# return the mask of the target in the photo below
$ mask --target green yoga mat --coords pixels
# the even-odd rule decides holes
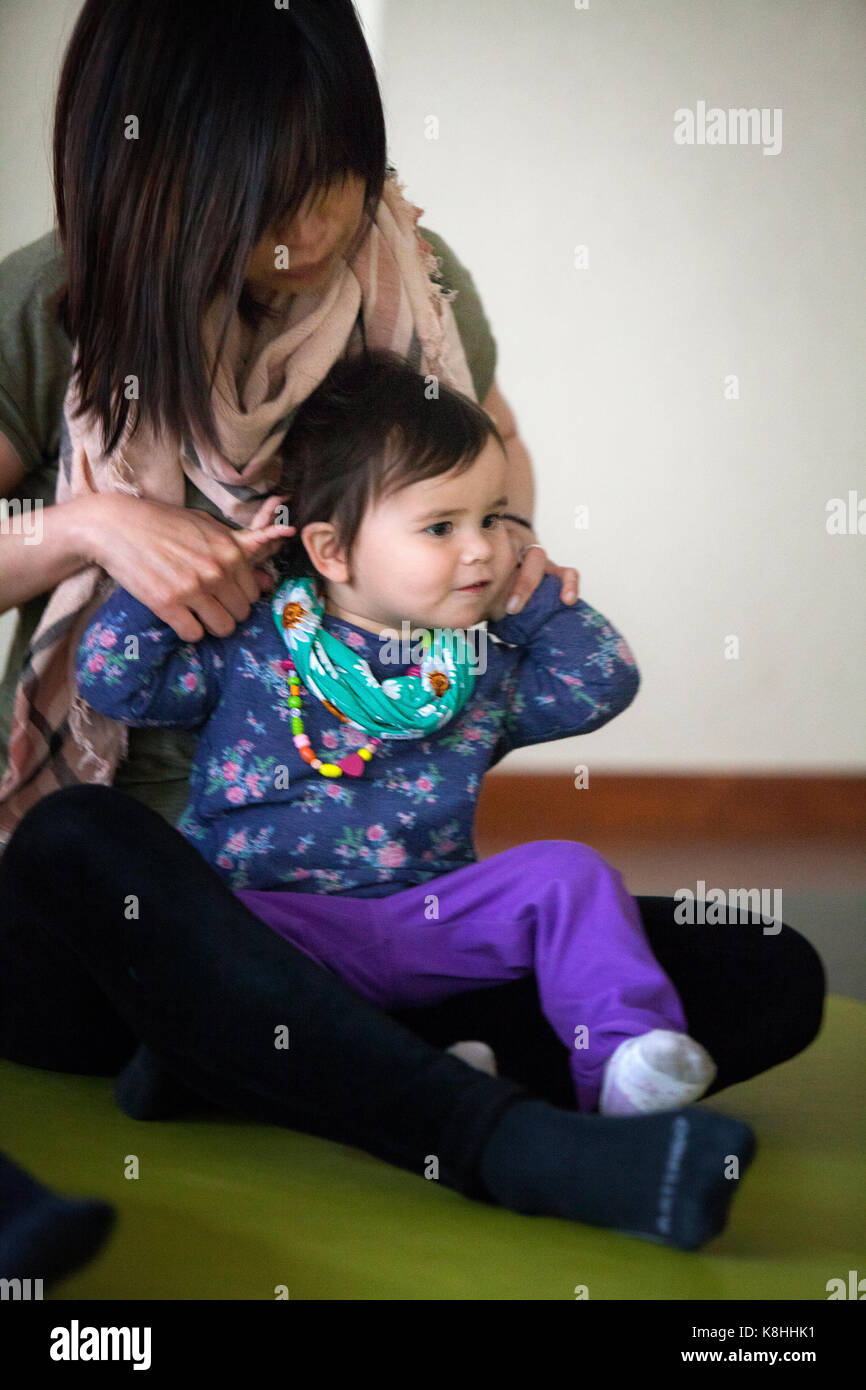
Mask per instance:
[[[35,1177],[64,1195],[102,1195],[118,1208],[117,1226],[96,1259],[52,1290],[53,1299],[275,1299],[275,1286],[286,1285],[291,1299],[574,1300],[576,1285],[587,1285],[590,1299],[766,1299],[827,1300],[827,1281],[864,1267],[864,1166],[863,1059],[866,1054],[866,1004],[831,995],[820,1035],[804,1054],[700,1104],[748,1121],[757,1133],[759,1151],[734,1202],[727,1231],[699,1252],[685,1253],[603,1229],[489,1207],[347,1146],[221,1114],[167,1122],[133,1122],[115,1107],[111,1080],[39,1071],[0,1061],[3,1102],[0,1146]],[[138,1158],[138,1179],[123,1176],[131,1154]]]

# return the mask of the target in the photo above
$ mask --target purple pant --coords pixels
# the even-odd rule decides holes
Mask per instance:
[[[658,1028],[687,1033],[688,1026],[679,996],[650,949],[636,903],[627,892],[620,873],[592,848],[571,840],[543,840],[516,847],[429,881],[379,899],[277,890],[236,890],[236,896],[273,930],[385,1011],[434,1003],[458,993],[535,973],[542,1011],[568,1051],[579,1111],[596,1111],[605,1062],[623,1039]]]

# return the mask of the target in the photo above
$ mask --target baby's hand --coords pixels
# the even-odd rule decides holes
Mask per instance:
[[[268,496],[255,514],[246,529],[253,530],[272,524],[279,526],[283,525],[289,527],[289,510],[285,505],[290,499],[291,494],[285,493],[279,493]],[[275,517],[274,512],[279,508]]]

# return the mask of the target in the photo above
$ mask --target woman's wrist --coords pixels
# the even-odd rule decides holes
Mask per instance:
[[[95,497],[87,496],[40,508],[37,515],[38,531],[32,535],[11,531],[0,538],[0,613],[5,613],[42,594],[49,592],[93,561],[93,549],[99,550],[101,540],[112,531],[104,508],[97,508]]]
[[[117,503],[121,500],[118,494],[107,492],[89,494],[77,497],[59,505],[58,510],[63,512],[62,522],[72,558],[77,560],[80,568],[94,563],[105,569],[106,547],[110,543],[113,532],[112,523],[117,511]]]

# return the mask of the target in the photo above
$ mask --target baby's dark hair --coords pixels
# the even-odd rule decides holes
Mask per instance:
[[[283,467],[281,489],[290,494],[288,522],[297,530],[273,559],[279,576],[317,577],[317,571],[300,539],[303,529],[312,522],[331,522],[349,561],[366,509],[410,484],[455,470],[463,473],[475,460],[491,435],[505,448],[499,431],[490,416],[470,397],[433,377],[421,375],[394,351],[380,349],[337,361],[323,381],[299,407],[282,446]]]

